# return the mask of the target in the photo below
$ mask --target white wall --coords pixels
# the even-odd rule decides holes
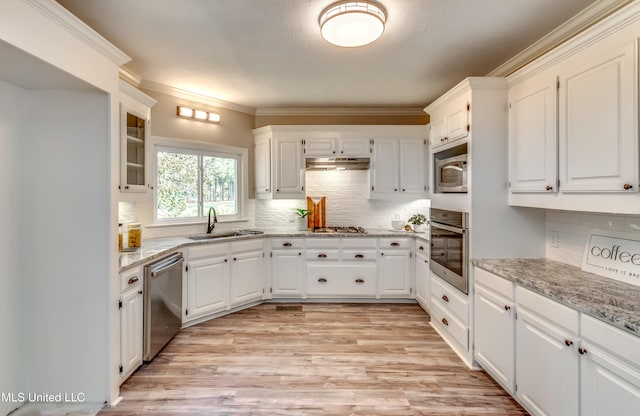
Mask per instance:
[[[415,213],[422,213],[428,217],[430,201],[425,199],[407,200],[373,200],[367,199],[369,191],[369,171],[306,171],[306,194],[317,201],[323,196],[327,196],[326,205],[327,226],[335,225],[360,226],[365,228],[390,229],[390,223],[397,215],[398,219],[406,220]],[[259,228],[288,228],[295,230],[297,226],[295,222],[295,208],[307,208],[306,200],[255,200],[255,225]]]
[[[19,144],[23,138],[25,104],[24,91],[11,85],[0,82],[0,192],[3,196],[0,200],[0,261],[3,269],[0,277],[0,336],[0,392],[17,394],[25,390],[25,382],[22,371],[22,366],[25,357],[23,353],[24,340],[22,331],[23,323],[20,318],[22,307],[23,296],[18,275],[19,268],[17,244],[20,231],[15,222],[18,210],[16,198],[8,197],[16,195],[17,174],[16,165]],[[0,415],[4,415],[18,406],[18,402],[0,401]]]
[[[579,267],[582,267],[582,260],[586,242],[591,229],[608,229],[636,233],[640,237],[640,216],[628,215],[600,214],[577,212],[548,210],[546,214],[546,240],[545,247],[546,253],[545,257]],[[558,234],[558,247],[553,247],[552,236],[553,232]]]

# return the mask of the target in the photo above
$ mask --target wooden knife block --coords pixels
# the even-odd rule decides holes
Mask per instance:
[[[311,197],[307,197],[307,210],[309,211],[308,220],[308,228],[321,228],[326,227],[326,197],[324,196],[315,204]]]

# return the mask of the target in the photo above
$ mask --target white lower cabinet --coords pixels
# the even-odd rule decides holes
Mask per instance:
[[[411,281],[411,265],[410,261],[411,253],[411,240],[406,239],[380,239],[379,246],[378,271],[379,284],[378,293],[379,298],[400,297],[406,298],[411,297],[412,292]]]
[[[229,299],[229,283],[230,271],[228,259],[226,254],[223,255],[199,260],[189,261],[187,272],[187,301],[186,316],[189,321],[211,314],[223,311],[228,309],[230,304]]]
[[[516,323],[516,397],[533,415],[561,415],[565,416],[578,415],[579,394],[578,341],[578,312],[523,288],[517,286],[516,293],[518,312]]]
[[[607,415],[626,416],[637,415],[640,411],[640,339],[608,325],[591,317],[583,315],[581,321],[581,335],[583,339],[579,348],[580,360],[581,415],[586,416],[603,416]]]
[[[230,274],[230,306],[234,307],[263,299],[264,292],[264,262],[263,239],[231,243],[230,248],[231,267]]]
[[[124,382],[143,362],[143,279],[142,268],[138,267],[127,271],[121,274],[121,296],[119,304],[120,310],[120,381]]]
[[[362,262],[366,264],[360,264],[336,262],[329,264],[325,264],[318,262],[307,262],[306,267],[306,288],[308,297],[366,297],[373,298],[376,294],[376,267],[375,262]]]
[[[474,312],[475,325],[474,358],[492,377],[510,393],[514,394],[515,382],[515,319],[514,284],[491,274],[481,269],[474,269],[475,285]]]
[[[290,297],[301,298],[305,297],[304,281],[305,265],[303,243],[303,239],[276,239],[272,239],[271,268],[271,293],[274,298]]]
[[[431,288],[430,313],[432,317],[431,324],[458,354],[462,358],[466,361],[470,361],[469,356],[469,302],[467,296],[431,272]]]
[[[416,290],[415,291],[415,298],[425,311],[430,312],[430,280],[429,257],[429,243],[418,240],[416,243],[416,252],[414,265],[415,283]]]

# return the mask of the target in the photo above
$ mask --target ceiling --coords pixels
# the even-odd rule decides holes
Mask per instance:
[[[124,67],[142,79],[141,87],[149,88],[168,87],[243,106],[249,109],[307,108],[422,108],[467,76],[484,76],[593,3],[591,0],[379,0],[387,10],[388,19],[384,35],[373,44],[358,48],[338,48],[320,38],[318,16],[333,0],[57,0],[66,8],[132,58]]]

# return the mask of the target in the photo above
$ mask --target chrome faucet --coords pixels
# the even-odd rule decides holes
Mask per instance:
[[[211,234],[211,233],[215,227],[215,223],[219,222],[218,221],[215,209],[214,207],[210,207],[209,210],[208,215],[208,219],[207,234]],[[213,211],[213,221],[212,223],[211,215]]]

